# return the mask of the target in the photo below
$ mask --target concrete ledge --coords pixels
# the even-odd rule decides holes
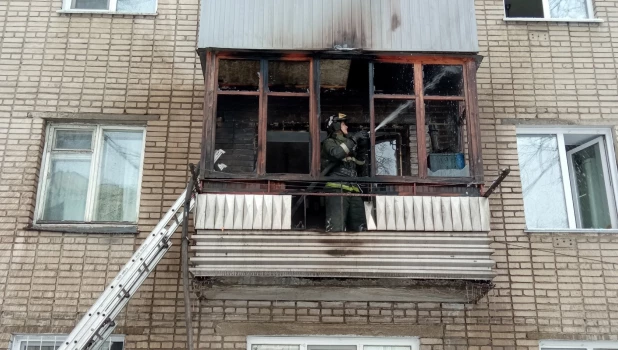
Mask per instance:
[[[444,333],[443,325],[404,325],[382,324],[363,325],[341,324],[318,324],[296,323],[276,323],[254,322],[223,322],[215,322],[215,334],[221,336],[237,336],[260,335],[266,336],[285,335],[348,335],[352,334],[356,336],[419,336],[431,338],[442,338]]]
[[[160,119],[160,115],[149,115],[127,114],[90,113],[79,113],[57,112],[32,112],[27,114],[29,118],[39,118],[52,121],[60,120],[61,121],[111,121],[129,123],[145,123],[149,121],[155,121]]]
[[[312,301],[363,301],[386,302],[431,302],[454,303],[474,303],[484,296],[492,287],[491,282],[481,281],[449,280],[378,279],[351,279],[315,278],[298,278],[282,277],[278,278],[258,277],[223,277],[219,278],[198,279],[198,293],[207,299],[214,300],[268,300],[291,301],[301,300]]]

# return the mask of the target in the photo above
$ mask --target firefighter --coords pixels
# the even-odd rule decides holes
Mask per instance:
[[[323,141],[321,152],[321,166],[323,171],[328,170],[324,175],[350,178],[350,181],[338,182],[328,182],[325,186],[325,191],[331,193],[361,193],[361,188],[353,181],[358,175],[358,167],[365,165],[364,157],[369,137],[367,132],[361,131],[349,136],[345,114],[340,113],[329,118],[328,125],[328,138]],[[326,212],[326,232],[354,231],[358,232],[366,230],[366,221],[364,203],[360,196],[327,196],[325,200]]]

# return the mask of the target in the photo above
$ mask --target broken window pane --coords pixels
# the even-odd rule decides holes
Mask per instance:
[[[374,94],[399,94],[414,95],[414,66],[410,64],[386,63],[376,62],[374,65]]]
[[[588,10],[587,5],[587,0],[549,0],[550,13],[552,18],[578,19],[582,19],[589,18]]]
[[[330,116],[342,113],[346,115],[348,129],[350,134],[363,130],[369,131],[370,123],[369,96],[369,62],[365,60],[320,60],[320,115],[322,123],[320,137],[320,143],[328,137],[328,130],[327,123]],[[363,158],[366,164],[357,167],[358,176],[369,176],[370,172],[370,147],[366,147],[358,153],[356,158]]]
[[[505,11],[506,17],[513,18],[544,18],[543,0],[505,0]]]
[[[424,94],[430,96],[463,96],[463,66],[459,65],[423,65],[423,78]]]
[[[375,149],[376,175],[405,176],[418,176],[418,160],[416,128],[416,107],[415,100],[397,100],[377,99],[374,101],[376,129],[375,134]]]
[[[517,146],[521,181],[523,193],[526,224],[529,229],[538,229],[549,228],[553,229],[568,228],[567,214],[558,144],[556,135],[517,135]]]
[[[302,62],[288,61],[268,61],[268,83],[269,91],[276,92],[309,92],[309,62],[307,61]]]
[[[221,59],[219,61],[218,74],[218,88],[222,91],[259,91],[259,80],[260,62],[255,60],[235,60]]]
[[[215,171],[227,173],[248,173],[255,172],[257,159],[257,145],[259,110],[259,100],[257,96],[248,96],[220,95],[217,100],[217,113],[215,139],[215,160],[219,154],[219,159],[215,162]]]
[[[309,98],[301,97],[276,97],[272,96],[268,98],[268,115],[266,165],[266,173],[287,173],[308,174],[310,171],[311,149],[311,143],[309,129]]]
[[[469,176],[469,167],[467,141],[466,118],[465,105],[463,101],[425,101],[426,137],[428,172],[428,176],[441,177],[464,177]]]

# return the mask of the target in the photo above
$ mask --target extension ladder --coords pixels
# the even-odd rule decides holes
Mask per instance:
[[[187,193],[186,189],[172,206],[128,262],[72,331],[59,350],[81,350],[96,349],[104,343],[116,326],[115,319],[148,276],[171,247],[170,238],[185,218],[183,207]],[[191,192],[190,208],[193,209],[195,202],[195,193]]]

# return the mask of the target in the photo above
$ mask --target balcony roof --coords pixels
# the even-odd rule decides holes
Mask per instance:
[[[317,1],[301,0],[201,0],[201,7],[198,48],[203,49],[211,48],[249,50],[347,51],[354,50],[385,52],[474,53],[479,51],[473,0],[424,0],[414,1],[392,0]]]

